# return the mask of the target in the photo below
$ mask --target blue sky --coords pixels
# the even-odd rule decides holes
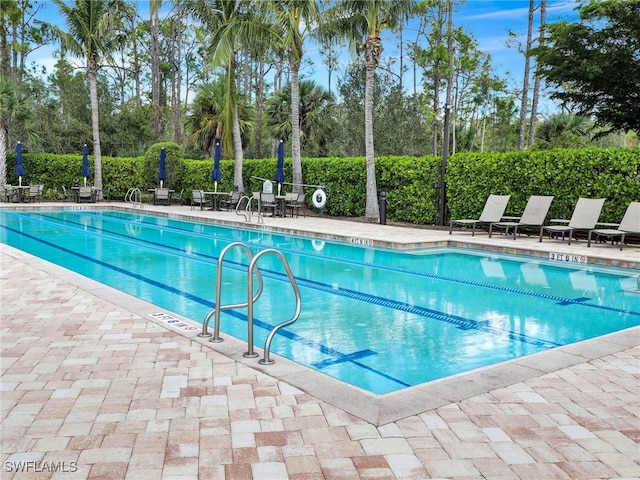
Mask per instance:
[[[454,16],[454,24],[461,26],[477,40],[479,49],[490,54],[492,58],[492,63],[499,74],[508,78],[510,86],[516,87],[522,84],[524,58],[515,46],[507,46],[509,29],[519,35],[519,39],[524,43],[527,31],[529,0],[468,0],[462,5],[457,6]],[[565,19],[572,21],[576,21],[578,0],[547,0],[547,23]],[[301,73],[306,76],[311,76],[320,84],[327,86],[327,74],[326,67],[322,65],[317,44],[310,44],[306,51],[307,58],[315,64]],[[55,61],[52,55],[57,46],[48,46],[37,50],[28,59],[45,66],[50,74]],[[398,40],[390,39],[384,43],[383,60],[388,61],[399,57]],[[37,17],[56,24],[57,8],[45,0],[39,2],[45,7]],[[139,13],[143,18],[148,18],[148,1],[140,0]],[[411,25],[405,31],[405,44],[412,40]],[[345,52],[340,58],[345,65],[349,60],[349,53]],[[161,10],[161,19],[169,13],[169,4]],[[535,24],[539,23],[539,12],[536,11]],[[332,80],[335,87],[336,75]]]
[[[524,67],[524,56],[517,51],[516,46],[507,46],[510,30],[518,34],[518,39],[524,44],[526,40],[529,8],[529,0],[468,0],[462,5],[458,5],[454,14],[454,24],[460,26],[478,42],[479,49],[490,54],[492,58],[492,62],[497,71],[503,74],[509,73],[512,78],[521,84]],[[579,0],[547,0],[547,23],[563,20],[575,21],[578,17],[576,9]],[[395,59],[399,58],[399,47],[397,38],[383,38],[384,44],[383,60]],[[404,41],[405,45],[414,39],[414,34],[409,24],[404,33]],[[316,74],[323,77],[325,68],[318,61],[315,67]],[[318,46],[311,46],[306,52],[313,57],[317,52]],[[539,25],[539,11],[536,10],[534,18],[534,29]],[[345,53],[341,58],[346,63],[349,59],[349,54]],[[535,0],[537,6],[540,0]],[[534,30],[535,37],[538,31]]]

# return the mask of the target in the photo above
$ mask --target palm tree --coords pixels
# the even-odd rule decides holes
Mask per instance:
[[[65,21],[68,33],[53,24],[46,25],[49,30],[60,42],[63,49],[73,55],[85,59],[89,84],[93,143],[95,188],[102,191],[102,174],[97,85],[97,74],[102,57],[109,57],[115,50],[120,43],[121,37],[118,36],[115,28],[120,18],[119,12],[126,8],[122,0],[76,0],[70,5],[64,0],[51,0],[57,7]]]
[[[238,95],[236,77],[237,61],[235,52],[244,45],[254,45],[263,43],[265,38],[272,34],[271,26],[255,15],[252,9],[256,7],[255,2],[248,0],[188,0],[187,8],[210,32],[213,49],[211,63],[215,66],[223,67],[225,71],[226,89],[225,101],[221,117],[223,122],[222,137],[223,148],[228,157],[228,146],[232,145],[235,159],[234,170],[234,184],[243,193],[244,183],[242,174],[243,160],[243,148],[241,130],[238,111]]]
[[[375,70],[379,63],[383,49],[383,45],[380,34],[383,28],[392,29],[405,22],[409,17],[415,4],[415,0],[341,0],[328,10],[324,16],[328,21],[319,27],[319,36],[325,40],[347,38],[352,49],[357,51],[363,55],[366,69],[365,96],[364,112],[365,118],[366,192],[366,198],[365,217],[371,221],[377,221],[379,217],[379,211],[375,170],[375,158],[373,128],[373,90],[375,79]]]
[[[299,103],[300,121],[300,148],[307,151],[307,156],[311,150],[315,154],[326,155],[331,128],[331,120],[334,116],[328,112],[333,106],[333,98],[329,91],[310,80],[303,80],[300,84],[300,99]],[[271,129],[272,137],[288,139],[292,136],[291,109],[291,85],[289,84],[275,93],[269,101],[265,112],[268,117],[267,121]]]
[[[191,114],[186,117],[184,123],[190,133],[189,140],[201,148],[205,158],[209,158],[212,154],[215,143],[222,140],[225,126],[223,116],[226,93],[226,82],[223,76],[216,80],[201,86],[193,102]],[[246,102],[244,96],[239,96],[238,101],[238,114],[242,139],[242,145],[246,147],[248,134],[253,126],[251,119],[253,115],[252,109]]]
[[[197,145],[202,149],[205,158],[209,158],[210,155],[216,142],[221,140],[223,123],[222,118],[222,113],[224,108],[225,86],[224,81],[218,81],[205,84],[200,87],[191,107],[191,114],[185,118],[185,125],[190,133],[189,138],[191,142]]]
[[[32,113],[32,103],[31,98],[24,95],[15,81],[0,74],[0,185],[6,185],[6,155],[8,138],[7,134],[10,126],[14,124],[26,124],[28,132],[28,122]]]
[[[578,148],[587,146],[591,143],[591,139],[590,135],[593,130],[594,125],[592,120],[587,117],[568,113],[558,113],[545,120],[536,130],[536,139],[535,144],[540,148],[546,149],[551,148]]]
[[[292,159],[293,191],[297,193],[303,193],[303,181],[300,154],[301,150],[300,135],[300,114],[299,107],[300,101],[299,78],[299,72],[303,54],[303,47],[305,32],[301,29],[317,22],[319,11],[315,0],[272,0],[276,18],[276,23],[281,32],[281,45],[286,53],[290,67],[291,81],[290,85],[291,97],[291,135]]]

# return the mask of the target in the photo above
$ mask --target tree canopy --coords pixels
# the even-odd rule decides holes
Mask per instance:
[[[564,106],[582,115],[595,117],[598,124],[615,129],[640,131],[640,0],[604,0],[592,2],[580,8],[580,21],[575,23],[561,22],[548,25],[547,30],[549,34],[544,43],[533,50],[538,62],[538,72],[545,78],[547,83],[558,88],[550,94],[552,98],[561,100]]]

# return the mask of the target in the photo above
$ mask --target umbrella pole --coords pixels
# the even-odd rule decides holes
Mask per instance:
[[[160,180],[160,188],[163,188],[163,180]]]
[[[217,192],[217,189],[218,183],[216,180],[214,183],[214,191]]]
[[[19,186],[22,186],[22,176],[19,176]]]
[[[86,188],[87,178],[87,177],[84,177],[84,185]]]

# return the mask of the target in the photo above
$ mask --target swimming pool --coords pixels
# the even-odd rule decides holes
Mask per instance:
[[[386,393],[640,324],[640,300],[634,271],[550,264],[544,260],[482,254],[465,250],[440,249],[400,252],[283,235],[263,230],[248,230],[119,211],[69,211],[1,212],[0,241],[200,322],[213,306],[217,258],[220,250],[233,241],[243,241],[257,250],[275,247],[287,257],[302,293],[302,313],[299,320],[276,337],[271,351],[376,394]],[[273,258],[265,257],[259,266],[265,279],[265,291],[255,307],[256,345],[261,347],[270,328],[290,317],[295,304],[282,267]],[[230,254],[224,275],[223,304],[245,300],[248,258],[239,252]],[[244,311],[222,312],[222,329],[226,334],[246,339],[246,316]]]

